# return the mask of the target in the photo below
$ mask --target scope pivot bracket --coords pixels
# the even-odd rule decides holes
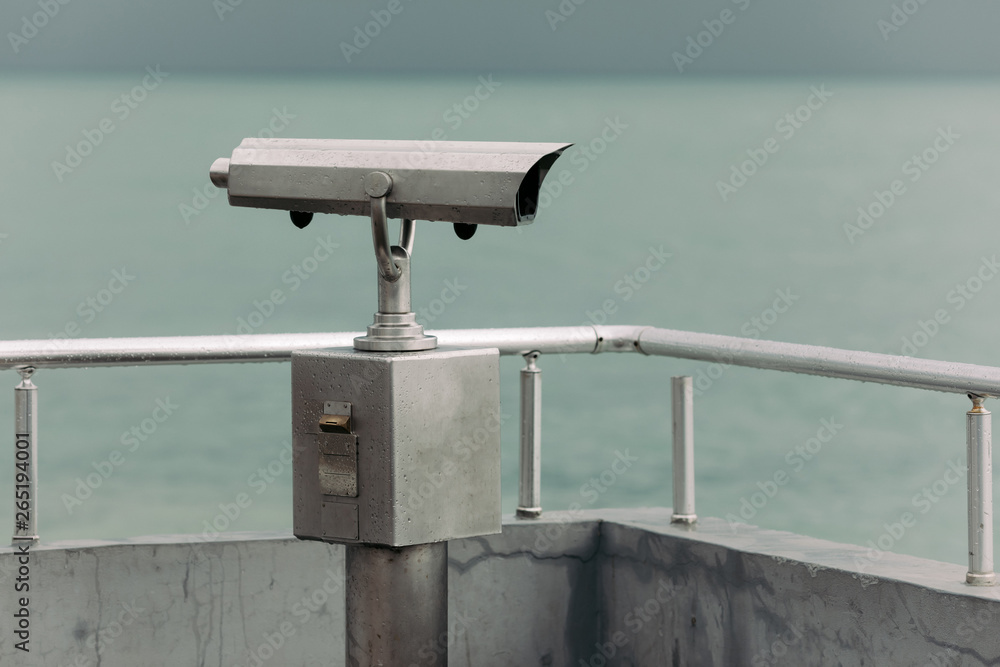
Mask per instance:
[[[389,246],[386,208],[386,198],[392,189],[392,178],[384,172],[373,171],[365,177],[365,189],[370,199],[370,212],[373,242],[378,269],[378,285],[379,307],[374,316],[374,323],[368,327],[366,336],[354,338],[354,349],[367,351],[388,352],[421,351],[437,348],[437,337],[426,335],[411,309],[410,256],[413,246],[415,231],[415,221],[404,219],[401,224],[399,245]]]

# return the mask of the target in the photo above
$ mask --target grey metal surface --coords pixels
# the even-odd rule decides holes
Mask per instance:
[[[368,326],[367,335],[354,338],[354,348],[361,350],[387,352],[417,351],[434,349],[437,345],[437,337],[425,335],[423,326],[417,323],[415,314],[411,312],[411,260],[408,252],[402,246],[392,246],[390,252],[397,274],[394,280],[387,279],[381,268],[377,271],[378,294],[378,310],[375,314],[373,324]]]
[[[520,411],[519,500],[516,514],[523,518],[536,518],[542,514],[541,499],[541,454],[542,382],[541,371],[537,366],[538,352],[533,352],[525,355],[526,365],[520,372]]]
[[[1000,396],[1000,368],[857,351],[851,351],[825,347],[659,329],[647,328],[639,336],[638,345],[643,353],[788,372],[839,378],[947,392]]]
[[[414,313],[397,314],[376,312],[374,318],[373,324],[368,326],[367,335],[356,337],[353,342],[355,349],[367,351],[386,352],[410,352],[436,349],[438,339],[432,335],[424,334],[423,327],[417,321]]]
[[[0,369],[8,369],[26,365],[42,368],[72,368],[114,366],[176,365],[210,363],[240,363],[289,362],[293,351],[350,346],[360,333],[338,332],[333,333],[226,335],[199,336],[40,340],[20,340],[0,342]]]
[[[993,508],[991,413],[983,407],[984,398],[970,395],[974,406],[967,414],[967,490],[969,570],[966,576],[966,583],[981,586],[992,586],[997,582],[994,570]]]
[[[21,381],[15,388],[14,414],[15,418],[15,437],[13,475],[14,481],[14,530],[12,538],[13,543],[35,542],[39,539],[37,526],[38,516],[38,471],[37,467],[38,401],[37,388],[31,380],[34,370],[29,368],[20,370]]]
[[[1000,597],[995,589],[969,586],[961,581],[966,567],[884,552],[873,557],[869,549],[748,526],[731,527],[725,520],[701,517],[696,529],[671,523],[670,508],[553,512],[531,522],[505,517],[503,534],[449,543],[449,667],[625,665],[640,667],[762,665],[891,665],[983,667],[1000,663]],[[195,536],[145,538],[123,543],[90,542],[36,547],[31,552],[32,581],[44,582],[32,595],[32,652],[14,650],[9,631],[0,635],[0,664],[42,667],[82,664],[106,667],[342,665],[344,654],[344,547],[297,540],[288,535],[233,534],[211,539]],[[17,553],[4,547],[0,551],[0,586],[11,586]],[[11,618],[12,596],[0,595],[0,617]],[[434,646],[424,646],[425,653],[401,666],[424,665]]]
[[[398,245],[404,249],[408,255],[412,255],[415,235],[415,221],[410,219],[404,219],[401,221],[400,232],[400,236]]]
[[[296,353],[292,365],[293,499],[294,533],[302,538],[403,546],[498,532],[500,528],[500,439],[499,358],[496,350],[442,348],[434,351],[402,353],[374,353],[343,349]],[[351,432],[357,436],[357,497],[324,495],[318,473],[324,435],[319,424],[325,404],[332,401],[351,402]]]
[[[399,315],[409,313],[412,309],[410,305],[410,252],[400,246],[393,246],[388,249],[389,256],[398,273],[393,280],[387,280],[380,267],[378,274],[378,312]]]
[[[521,355],[536,350],[544,354],[632,352],[863,381],[955,393],[1000,396],[1000,368],[806,345],[749,339],[638,326],[581,326],[430,331],[442,345],[462,347],[496,347],[502,355]],[[350,346],[359,333],[317,333],[252,335],[7,341],[0,342],[0,369],[29,365],[40,367],[78,367],[171,364],[288,361],[294,351]]]
[[[229,158],[217,158],[210,167],[210,180],[215,186],[221,189],[228,189],[228,184],[229,174],[231,166]]]
[[[410,277],[411,263],[410,253],[400,246],[394,246],[388,251],[394,265],[399,273],[394,280],[387,280],[380,269],[378,276],[378,312],[388,314],[403,314],[411,312],[411,281]]]
[[[217,159],[209,172],[214,184],[227,187],[231,205],[349,215],[369,215],[370,205],[365,179],[372,171],[385,172],[393,182],[386,198],[388,217],[497,225],[516,225],[533,221],[536,211],[540,185],[552,164],[570,144],[503,142],[371,141],[349,140],[247,138],[234,150],[228,164]]]
[[[392,178],[384,172],[378,171],[374,171],[367,174],[364,179],[364,188],[367,195],[371,198],[383,198],[391,192],[392,186]]]
[[[370,203],[369,207],[374,249],[380,277],[384,280],[391,282],[399,278],[399,268],[394,264],[388,236],[388,231],[385,194],[391,191],[392,182],[389,176],[381,172],[373,172],[366,177],[365,188],[370,197]],[[372,192],[382,192],[378,195],[373,195]]]
[[[26,365],[49,368],[68,368],[112,366],[175,365],[182,364],[289,362],[294,351],[313,350],[351,346],[359,332],[334,332],[328,333],[272,334],[121,338],[0,341],[0,370]],[[520,355],[535,350],[548,354],[593,353],[596,349],[598,336],[593,326],[555,327],[449,330],[434,332],[443,346],[498,348],[503,355]]]
[[[446,542],[396,548],[349,544],[346,548],[346,663],[348,667],[379,667],[421,665],[429,667],[448,667],[448,547]]]
[[[692,376],[680,376],[671,378],[672,418],[672,460],[673,522],[691,524],[697,520],[695,505],[693,386]]]

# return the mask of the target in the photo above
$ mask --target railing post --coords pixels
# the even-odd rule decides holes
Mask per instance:
[[[991,413],[982,407],[985,397],[969,393],[974,406],[967,414],[968,520],[968,536],[969,570],[965,580],[970,585],[990,586],[996,583],[993,556],[991,419]]]
[[[541,353],[534,351],[523,355],[527,364],[520,373],[520,455],[519,500],[516,515],[521,518],[539,518],[542,513],[540,497],[541,491],[540,469],[541,465],[541,371],[535,363]]]
[[[673,437],[673,506],[672,523],[692,524],[696,522],[695,502],[694,453],[693,409],[693,385],[691,376],[680,376],[671,378]]]
[[[17,368],[22,380],[15,388],[15,464],[14,471],[15,507],[13,544],[38,541],[37,520],[37,407],[37,388],[30,379],[35,369],[31,367]]]

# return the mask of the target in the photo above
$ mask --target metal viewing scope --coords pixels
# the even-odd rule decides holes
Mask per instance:
[[[216,160],[209,171],[213,184],[227,190],[230,205],[287,210],[297,228],[310,224],[314,213],[370,216],[379,277],[379,308],[366,336],[355,339],[355,349],[374,351],[416,351],[436,348],[436,338],[424,335],[410,308],[409,263],[417,219],[452,222],[460,239],[472,238],[478,224],[516,226],[534,221],[541,184],[553,163],[570,144],[498,142],[391,141],[246,138],[229,157]],[[387,218],[403,218],[399,244],[390,246],[387,224]]]
[[[479,224],[513,226],[533,222],[543,178],[569,144],[268,139],[249,139],[211,166],[211,180],[226,190],[231,205],[288,210],[299,229],[309,224],[315,212],[369,216],[378,270],[378,309],[366,335],[354,339],[354,348],[300,351],[292,355],[293,531],[298,538],[346,545],[346,664],[368,667],[409,664],[428,645],[447,635],[447,541],[501,532],[499,349],[438,348],[436,337],[425,335],[410,305],[410,264],[416,219],[452,222],[460,238],[469,238]],[[389,245],[387,218],[403,218],[398,245]],[[430,665],[446,667],[447,646],[431,655]]]
[[[396,218],[508,226],[530,223],[536,214],[539,190],[546,173],[568,144],[540,143],[267,139],[249,138],[242,141],[229,158],[220,158],[211,167],[212,182],[228,191],[230,205],[349,215],[368,215],[371,194],[366,180],[373,172],[388,175],[390,189],[385,193],[387,217]]]

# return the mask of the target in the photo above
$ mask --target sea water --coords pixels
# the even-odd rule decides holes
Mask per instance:
[[[482,228],[471,241],[460,241],[447,223],[419,223],[413,259],[413,304],[427,328],[635,324],[983,364],[998,364],[998,177],[1000,87],[994,81],[962,80],[528,78],[493,74],[371,79],[197,75],[136,67],[134,74],[37,75],[0,78],[3,212],[0,222],[0,308],[5,339],[74,338],[363,330],[377,305],[369,226],[364,219],[320,216],[300,232],[282,212],[232,208],[207,179],[208,166],[248,136],[574,142],[549,174],[536,223],[520,229]],[[612,355],[543,355],[543,504],[546,509],[670,505],[670,376],[694,376],[697,512],[709,516],[959,563],[966,559],[964,415],[972,404],[963,396],[679,360]],[[39,370],[40,532],[44,540],[291,529],[289,368],[288,364]],[[517,504],[517,357],[502,360],[504,511]],[[13,448],[0,461],[0,533],[12,531]],[[0,401],[0,423],[13,442],[12,396]]]

